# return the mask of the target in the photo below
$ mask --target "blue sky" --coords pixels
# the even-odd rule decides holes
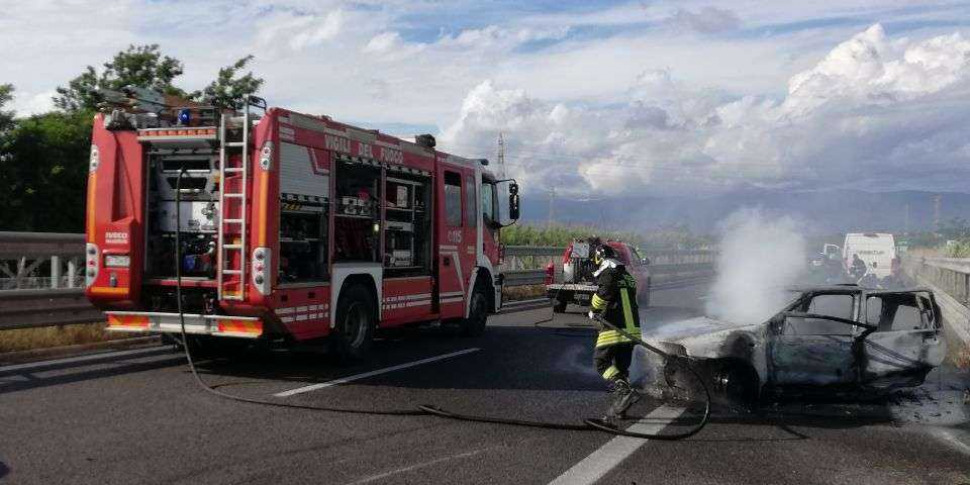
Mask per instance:
[[[219,67],[252,53],[254,71],[267,80],[262,93],[272,104],[358,123],[396,134],[438,132],[442,147],[472,157],[493,156],[498,132],[507,133],[510,167],[542,184],[561,183],[585,192],[606,190],[687,192],[728,190],[738,186],[779,187],[821,187],[837,184],[855,170],[881,172],[873,180],[884,188],[930,188],[949,178],[910,167],[962,173],[969,151],[957,133],[938,127],[964,122],[967,38],[970,3],[946,1],[862,0],[791,2],[740,0],[704,1],[564,2],[560,1],[298,0],[120,0],[116,2],[38,0],[6,3],[0,13],[0,80],[17,86],[14,108],[22,115],[49,110],[52,91],[89,65],[97,66],[129,44],[159,43],[163,51],[186,62],[182,86],[196,90],[213,78]],[[886,170],[899,170],[899,178],[885,177]]]

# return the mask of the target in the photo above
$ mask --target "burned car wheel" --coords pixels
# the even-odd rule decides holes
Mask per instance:
[[[724,397],[731,403],[738,404],[750,407],[757,405],[759,394],[759,379],[757,373],[749,366],[744,364],[731,362],[716,363],[711,372],[711,376],[714,386],[714,391]]]

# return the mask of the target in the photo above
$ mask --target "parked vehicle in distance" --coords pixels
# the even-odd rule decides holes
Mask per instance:
[[[825,392],[855,390],[871,393],[921,385],[930,371],[941,364],[947,351],[942,334],[941,310],[929,289],[875,290],[854,285],[816,286],[798,291],[793,301],[765,322],[754,324],[743,322],[732,323],[701,317],[661,326],[643,338],[673,354],[693,358],[714,388],[727,398],[751,403],[762,397],[789,390]],[[651,365],[646,366],[658,388],[689,385],[690,380],[680,369],[684,359],[660,359],[652,355],[645,356]]]
[[[847,233],[842,248],[842,259],[846,268],[851,268],[854,255],[858,255],[866,264],[868,272],[881,281],[898,276],[898,270],[899,266],[893,234],[883,233]]]
[[[565,311],[567,305],[571,303],[585,306],[589,305],[593,294],[598,288],[593,274],[597,268],[592,259],[593,252],[598,245],[605,244],[615,250],[620,261],[637,280],[637,302],[640,309],[649,306],[651,281],[649,267],[649,259],[641,255],[636,247],[621,241],[608,240],[604,242],[594,237],[588,239],[572,241],[565,249],[561,265],[562,282],[556,282],[556,273],[554,263],[550,263],[546,269],[546,294],[553,302],[554,312],[561,313]]]

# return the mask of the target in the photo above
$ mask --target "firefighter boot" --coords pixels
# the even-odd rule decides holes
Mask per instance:
[[[623,419],[627,410],[640,399],[641,395],[629,385],[629,381],[624,378],[619,378],[614,383],[614,392],[615,396],[614,401],[610,409],[608,414],[615,416],[618,419]]]

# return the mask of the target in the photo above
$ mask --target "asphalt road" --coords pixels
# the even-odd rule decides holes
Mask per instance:
[[[922,388],[879,403],[796,401],[768,404],[758,414],[717,408],[711,424],[689,440],[674,442],[620,438],[594,431],[562,431],[454,421],[428,416],[373,416],[260,406],[219,398],[197,388],[181,356],[166,349],[147,349],[78,361],[0,368],[0,483],[234,483],[592,483],[929,483],[970,484],[970,413],[961,393],[968,377],[949,368],[933,375]],[[410,332],[377,342],[375,358],[356,366],[338,366],[315,352],[270,352],[201,363],[203,378],[225,393],[286,403],[371,410],[413,410],[417,404],[431,403],[453,412],[575,423],[601,414],[607,404],[603,383],[591,367],[592,332],[577,309],[551,320],[549,308],[492,318],[486,337],[463,339],[441,328]],[[701,314],[707,283],[657,291],[643,319],[650,326]],[[646,398],[634,408],[643,419],[631,425],[642,431],[670,433],[697,415]]]

